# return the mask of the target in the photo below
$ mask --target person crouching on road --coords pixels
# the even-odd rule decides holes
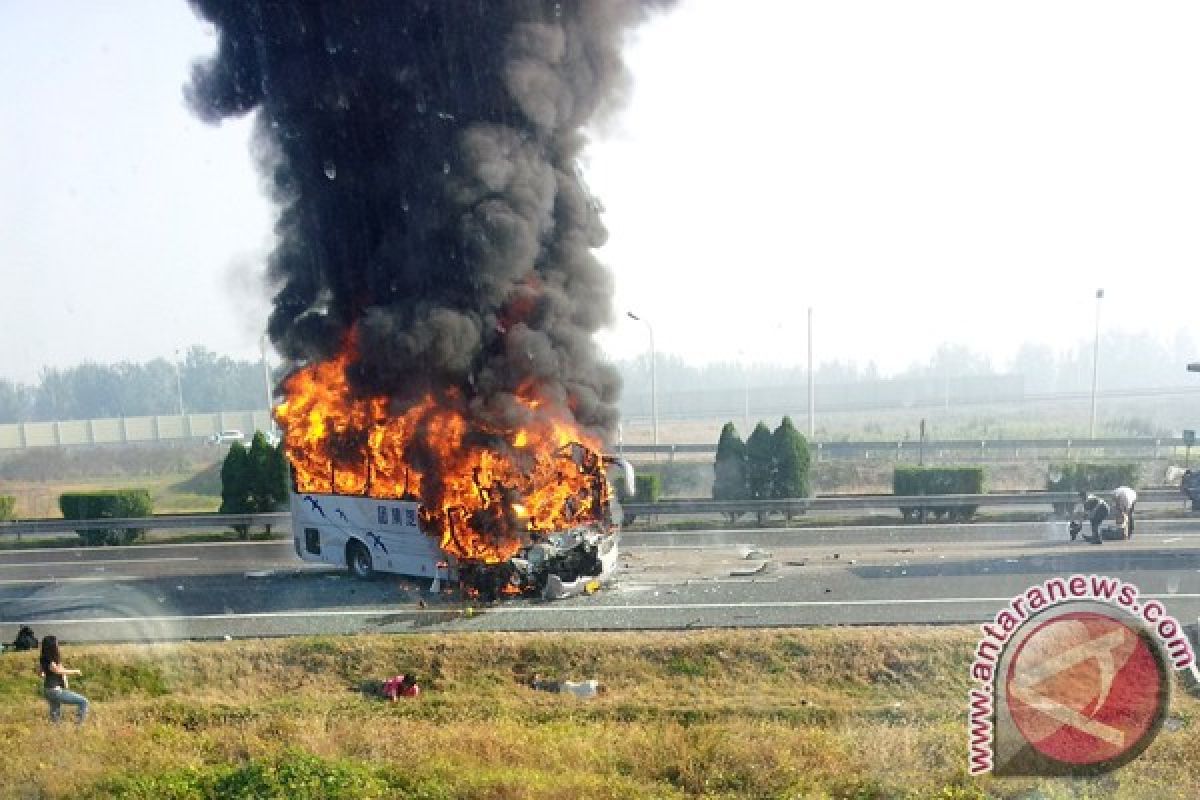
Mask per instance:
[[[81,726],[87,715],[89,703],[85,697],[69,690],[67,676],[71,675],[80,676],[82,671],[75,669],[68,669],[63,666],[60,651],[56,636],[45,636],[41,642],[40,663],[41,674],[44,678],[43,693],[49,705],[50,720],[57,724],[61,719],[61,706],[65,704],[77,706],[76,721]]]
[[[1108,518],[1110,511],[1108,504],[1102,499],[1094,495],[1082,491],[1080,495],[1083,502],[1083,511],[1090,523],[1092,536],[1086,540],[1093,544],[1102,544],[1103,540],[1100,531],[1101,524]]]
[[[1132,539],[1134,534],[1134,510],[1137,498],[1137,494],[1135,490],[1127,486],[1121,486],[1114,490],[1113,496],[1116,513],[1116,520],[1122,527],[1125,539]]]

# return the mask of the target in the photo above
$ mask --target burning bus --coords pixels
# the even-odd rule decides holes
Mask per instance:
[[[294,491],[291,500],[295,553],[303,560],[343,566],[358,578],[367,579],[378,572],[431,579],[434,586],[458,583],[487,598],[516,593],[556,599],[583,593],[610,582],[617,571],[620,506],[610,487],[628,482],[632,469],[627,462],[608,456],[600,458],[608,470],[592,472],[593,487],[587,491],[605,496],[597,510],[584,506],[564,530],[544,531],[531,527],[520,504],[512,503],[503,513],[512,515],[522,543],[516,553],[505,562],[464,557],[456,533],[469,523],[467,510],[461,507],[445,511],[446,531],[440,536],[426,532],[436,515],[428,514],[418,501]],[[576,444],[556,457],[584,470],[596,457]]]
[[[492,429],[466,417],[455,392],[447,392],[394,414],[383,397],[358,397],[347,393],[344,384],[348,355],[299,370],[283,383],[287,400],[276,408],[276,417],[283,427],[293,483],[291,506],[295,551],[301,559],[344,566],[361,579],[380,572],[427,578],[435,585],[456,583],[484,600],[515,593],[555,599],[586,592],[610,581],[616,573],[621,512],[615,491],[619,485],[632,494],[633,469],[625,460],[602,455],[596,442],[528,392],[522,403],[525,413],[507,417],[524,421],[515,431]]]
[[[518,591],[566,591],[614,564],[616,515],[603,452],[617,431],[620,378],[593,337],[613,320],[613,277],[596,255],[607,239],[599,202],[585,186],[580,168],[590,125],[619,107],[630,78],[621,53],[626,34],[660,4],[635,0],[576,3],[282,3],[191,0],[218,33],[216,54],[196,65],[185,96],[195,112],[208,123],[253,114],[254,155],[277,214],[266,274],[274,298],[266,328],[273,346],[293,372],[282,383],[277,411],[295,484],[294,507],[301,557],[351,564],[360,572],[390,570]]]

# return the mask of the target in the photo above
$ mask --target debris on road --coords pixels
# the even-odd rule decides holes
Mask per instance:
[[[741,557],[746,560],[766,560],[772,558],[773,554],[770,552],[755,548],[744,547],[741,551]]]
[[[582,699],[588,699],[596,697],[603,690],[597,680],[591,679],[580,681],[563,680],[565,681],[543,680],[539,674],[535,674],[530,683],[530,688],[539,691],[563,694],[571,694]]]

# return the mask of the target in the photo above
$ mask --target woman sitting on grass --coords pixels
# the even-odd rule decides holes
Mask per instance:
[[[88,700],[83,696],[68,689],[67,675],[81,676],[81,671],[77,669],[68,669],[63,666],[56,636],[46,636],[42,639],[40,659],[40,670],[44,680],[43,693],[49,705],[50,720],[57,724],[61,719],[61,704],[75,705],[77,709],[76,723],[81,726],[86,717],[89,705]]]

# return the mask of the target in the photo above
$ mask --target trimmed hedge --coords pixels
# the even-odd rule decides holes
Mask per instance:
[[[150,516],[154,504],[147,489],[124,489],[88,492],[65,493],[59,497],[59,505],[64,518],[70,520],[116,518],[133,518]],[[85,543],[90,546],[128,544],[138,539],[143,533],[143,529],[131,528],[90,528],[76,531]]]
[[[1116,464],[1080,463],[1051,464],[1046,486],[1048,491],[1102,491],[1111,490],[1123,485],[1134,487],[1140,478],[1140,465],[1132,463]]]
[[[623,505],[627,503],[653,503],[658,502],[661,492],[662,479],[658,473],[636,473],[635,478],[635,493],[630,499],[621,480],[616,483],[616,496],[619,503]],[[627,526],[632,525],[637,518],[637,514],[622,510],[622,525]]]
[[[661,494],[661,479],[659,475],[654,473],[635,474],[635,493],[634,500],[638,503],[657,503]]]
[[[1123,486],[1135,487],[1140,477],[1140,465],[1133,463],[1107,463],[1103,464],[1080,462],[1051,464],[1046,483],[1047,491],[1064,492],[1104,492]],[[1054,503],[1055,511],[1061,515],[1072,514],[1075,503]]]
[[[14,496],[0,495],[0,520],[9,520],[13,519],[16,498]]]
[[[919,467],[901,466],[895,468],[893,478],[893,494],[900,496],[967,494],[984,494],[984,470],[979,467]],[[953,505],[901,505],[900,509],[906,521],[914,521],[932,515],[939,520],[946,518],[952,521],[965,521],[973,518],[978,509],[978,505],[957,504]]]

